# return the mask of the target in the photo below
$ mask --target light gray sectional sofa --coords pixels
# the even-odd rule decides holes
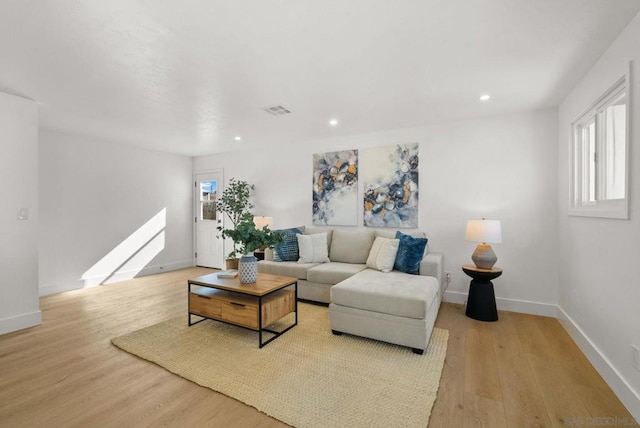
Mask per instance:
[[[419,265],[419,275],[414,275],[394,270],[386,273],[367,267],[366,262],[376,237],[395,239],[396,230],[350,230],[306,227],[303,234],[310,235],[326,232],[329,263],[299,263],[295,261],[273,261],[273,251],[265,251],[265,260],[258,262],[259,272],[298,278],[298,298],[329,304],[330,325],[334,334],[347,333],[410,347],[417,353],[422,353],[427,346],[443,295],[443,255],[426,251]],[[422,232],[402,232],[413,236],[424,237]]]

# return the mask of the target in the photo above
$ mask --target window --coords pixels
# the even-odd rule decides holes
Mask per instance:
[[[589,110],[573,123],[572,156],[572,185],[570,215],[628,219],[628,155],[629,137],[628,125],[629,119],[628,96],[629,90],[627,74],[597,100]]]
[[[217,219],[216,203],[217,193],[217,181],[214,180],[200,181],[200,221],[213,221]]]

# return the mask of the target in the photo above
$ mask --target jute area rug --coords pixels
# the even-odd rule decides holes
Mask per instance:
[[[435,328],[429,346],[424,355],[417,355],[407,348],[347,335],[335,336],[330,332],[327,307],[299,303],[299,325],[259,350],[257,332],[210,320],[188,327],[185,315],[112,339],[114,345],[139,357],[155,363],[169,371],[200,385],[225,394],[285,423],[297,427],[427,427],[437,392],[446,354],[448,331]]]

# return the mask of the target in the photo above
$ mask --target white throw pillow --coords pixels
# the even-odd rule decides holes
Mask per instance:
[[[305,235],[297,234],[299,253],[298,263],[324,263],[329,262],[327,240],[327,232],[317,233],[319,234]]]
[[[399,245],[399,239],[391,239],[380,237],[376,237],[369,254],[366,264],[367,267],[378,270],[382,272],[389,272],[393,269]]]

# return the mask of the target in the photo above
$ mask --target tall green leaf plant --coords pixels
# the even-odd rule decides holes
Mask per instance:
[[[256,187],[246,181],[231,178],[228,184],[223,191],[222,196],[216,200],[216,210],[227,215],[233,227],[225,228],[221,226],[216,227],[223,237],[228,237],[234,240],[234,249],[229,253],[228,258],[234,258],[237,256],[238,244],[233,237],[234,233],[241,222],[253,222],[253,216],[250,212],[254,205],[250,202],[251,191]]]

